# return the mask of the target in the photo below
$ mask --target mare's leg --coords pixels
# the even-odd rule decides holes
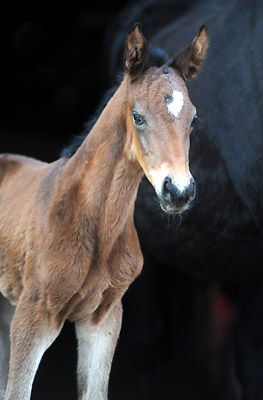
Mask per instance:
[[[0,400],[3,400],[8,378],[9,363],[10,353],[10,327],[14,312],[15,308],[1,293],[0,295]]]
[[[11,327],[11,352],[9,376],[6,394],[4,400],[30,400],[33,381],[40,361],[46,349],[50,346],[57,336],[62,326],[55,325],[47,311],[37,302],[34,303],[32,293],[27,297],[24,293],[19,300],[14,316]]]
[[[113,357],[121,325],[122,315],[122,307],[119,301],[98,325],[93,325],[89,322],[80,322],[76,323],[76,331],[78,342],[78,380],[79,400],[106,400],[107,398],[109,376]]]
[[[263,287],[262,283],[242,286],[240,290],[240,307],[237,334],[237,364],[242,391],[242,400],[263,400],[263,305]]]

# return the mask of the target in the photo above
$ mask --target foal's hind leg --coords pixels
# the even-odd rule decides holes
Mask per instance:
[[[115,305],[108,315],[97,325],[92,325],[88,322],[80,322],[76,323],[76,332],[78,340],[78,378],[79,400],[107,400],[108,384],[111,365],[121,325],[122,315],[122,307],[120,302]]]
[[[35,374],[41,359],[46,349],[50,346],[57,336],[61,327],[52,323],[51,317],[46,310],[35,304],[32,299],[32,292],[29,296],[23,295],[20,299],[16,310],[14,316],[11,327],[11,354],[9,376],[6,394],[3,400],[29,400],[31,395],[32,386]]]
[[[0,400],[3,400],[8,378],[9,363],[10,353],[10,329],[11,321],[13,317],[15,307],[11,305],[9,301],[0,294]]]

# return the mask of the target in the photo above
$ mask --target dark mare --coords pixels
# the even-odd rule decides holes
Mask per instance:
[[[132,316],[131,295],[143,306],[144,313],[137,323],[143,332],[134,339],[134,349],[141,345],[140,355],[144,351],[144,357],[137,359],[137,367],[143,364],[149,370],[159,351],[164,353],[164,348],[159,347],[162,329],[156,325],[160,324],[153,315],[153,309],[158,310],[163,324],[166,316],[171,327],[183,324],[181,319],[174,321],[173,306],[178,308],[176,294],[171,278],[172,271],[181,271],[195,277],[233,285],[238,303],[238,313],[235,329],[235,377],[241,383],[242,394],[233,390],[225,394],[225,398],[260,399],[263,394],[263,288],[262,284],[263,248],[262,236],[263,230],[263,111],[263,52],[263,2],[255,0],[207,1],[188,2],[165,0],[161,2],[151,1],[132,3],[118,17],[108,33],[106,49],[111,42],[110,52],[107,56],[110,77],[115,74],[122,59],[122,37],[134,21],[141,21],[145,33],[152,43],[163,48],[169,53],[176,46],[180,47],[189,41],[193,32],[204,22],[209,31],[210,45],[205,65],[197,80],[191,83],[189,91],[199,117],[191,138],[190,166],[197,183],[197,197],[191,210],[186,212],[179,224],[175,222],[170,226],[157,206],[153,207],[153,191],[146,179],[141,184],[138,195],[135,219],[145,260],[143,274],[126,298]],[[166,291],[166,300],[159,295],[161,286],[160,276],[166,271],[167,281],[162,278]],[[171,301],[176,298],[168,311],[165,307]],[[138,312],[133,320],[138,321]]]

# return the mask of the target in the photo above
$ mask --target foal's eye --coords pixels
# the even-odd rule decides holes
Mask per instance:
[[[140,126],[144,125],[145,121],[143,117],[139,116],[141,115],[135,112],[133,113],[133,117],[135,125]]]

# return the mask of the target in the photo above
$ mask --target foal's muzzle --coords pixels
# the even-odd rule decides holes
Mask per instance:
[[[164,180],[162,185],[162,189],[160,197],[160,204],[162,209],[167,213],[171,214],[175,214],[180,213],[188,208],[191,202],[195,197],[196,193],[196,189],[195,180],[191,177],[189,184],[180,190],[168,175]]]

